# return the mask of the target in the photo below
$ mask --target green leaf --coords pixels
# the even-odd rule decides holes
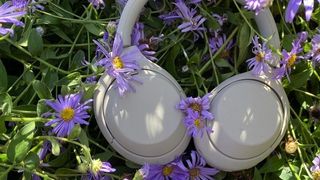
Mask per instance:
[[[6,130],[5,121],[5,116],[0,116],[0,134],[5,133],[7,129]]]
[[[79,139],[80,143],[88,147],[89,147],[89,141],[87,136],[86,131],[81,128],[81,131],[79,135]]]
[[[21,128],[18,132],[13,138],[13,140],[9,143],[7,151],[7,156],[10,162],[15,162],[17,163],[22,161],[26,156],[27,155],[32,143],[31,140],[32,139],[34,135],[35,123],[33,122],[26,124],[22,129]]]
[[[53,90],[53,89],[55,86],[56,82],[57,82],[59,77],[58,76],[57,72],[50,69],[49,68],[47,73],[46,71],[46,73],[42,80],[43,83],[47,85],[46,86],[50,89],[48,90]]]
[[[84,51],[80,50],[78,50],[74,56],[69,69],[71,70],[81,67],[81,63],[84,59],[85,61],[85,55]]]
[[[6,163],[8,160],[7,154],[0,154],[0,162]]]
[[[50,141],[51,145],[52,146],[51,151],[53,155],[58,156],[60,155],[60,146],[59,142],[55,139],[51,137],[47,139]]]
[[[69,136],[68,135],[68,139],[72,139],[70,140],[78,138],[81,132],[81,126],[78,124],[76,124],[73,128]]]
[[[32,173],[27,171],[24,171],[23,173],[22,180],[32,180]]]
[[[48,163],[50,166],[51,167],[61,167],[65,165],[70,159],[70,151],[66,150],[68,151],[66,151],[62,153],[54,159],[48,162]]]
[[[139,170],[137,172],[136,170],[135,176],[134,174],[133,180],[143,180],[144,179],[143,176]]]
[[[313,71],[310,67],[309,69],[306,69],[301,72],[295,74],[291,74],[290,76],[290,80],[289,87],[298,88],[306,86],[307,82],[312,75],[313,73]]]
[[[283,180],[294,180],[295,178],[292,173],[291,169],[288,167],[284,167],[282,170],[280,176],[279,174],[279,178],[281,178]],[[299,169],[297,166],[297,170],[299,171]]]
[[[247,23],[244,23],[241,27],[239,32],[238,35],[238,40],[239,44],[238,45],[239,49],[239,53],[238,58],[236,64],[237,67],[239,67],[239,65],[243,63],[248,53],[248,46],[250,45],[251,41],[253,35],[251,30]]]
[[[50,91],[48,87],[42,82],[38,80],[34,80],[32,84],[33,88],[37,94],[40,99],[52,99],[52,96]]]
[[[26,23],[25,24],[25,25],[23,29],[24,29],[24,32],[22,34],[22,38],[18,41],[20,42],[18,42],[20,46],[27,47],[28,45],[28,40],[30,36],[33,23],[33,21],[29,20],[31,19],[27,17],[29,16],[25,16],[24,19],[28,22]]]
[[[50,109],[46,104],[45,102],[46,100],[44,99],[42,99],[38,101],[37,106],[37,110],[36,108],[37,114],[39,117],[44,113],[48,112]]]
[[[254,175],[253,180],[262,180],[262,177],[258,169],[256,168],[254,168]]]
[[[72,45],[73,41],[68,37],[68,35],[64,33],[64,31],[59,28],[60,27],[54,26],[51,30],[55,33],[61,38],[68,42],[69,43],[71,43]]]
[[[260,173],[265,173],[276,172],[282,169],[282,168],[285,163],[283,160],[284,159],[280,159],[276,156],[273,156],[268,158],[266,163],[259,169]]]
[[[20,162],[24,159],[28,152],[31,146],[31,144],[30,140],[27,140],[22,138],[19,138],[12,140],[9,145],[7,151],[7,155],[10,162],[16,162],[16,163]]]
[[[107,161],[115,154],[111,151],[107,150],[106,152],[100,153],[93,156],[95,160],[96,159],[100,159],[102,161]]]
[[[178,43],[177,45],[173,46],[170,51],[166,57],[165,67],[170,74],[174,77],[177,78],[178,76],[176,70],[176,63],[175,61],[177,57],[180,52],[181,48],[180,50],[180,47]]]
[[[28,84],[32,82],[35,78],[33,71],[30,69],[25,67],[25,69],[24,67],[25,73],[23,77],[24,81]]]
[[[24,164],[27,169],[31,170],[35,169],[39,166],[40,162],[39,156],[35,153],[33,152],[29,152],[24,161]]]
[[[2,110],[0,112],[3,111],[1,112],[5,115],[7,115],[11,113],[13,104],[12,105],[12,100],[11,96],[7,93],[0,93],[0,105],[2,106],[0,106]]]
[[[8,170],[1,167],[0,168],[0,180],[7,180]]]
[[[1,60],[0,61],[0,93],[5,91],[7,88],[8,81],[7,77],[7,73],[5,68]]]
[[[141,167],[141,165],[135,163],[129,160],[126,160],[125,165],[126,163],[126,166],[133,169],[137,169]]]
[[[37,29],[32,29],[28,40],[28,50],[33,56],[37,56],[40,55],[43,49],[43,42],[42,38],[36,30]]]
[[[60,86],[64,85],[69,84],[74,81],[79,79],[79,77],[81,81],[80,74],[79,72],[75,72],[70,74],[69,74],[65,77],[61,79],[57,82],[57,85]]]
[[[92,23],[90,24],[85,24],[85,28],[88,29],[86,30],[93,34],[97,36],[102,36],[104,32],[103,28],[100,26],[96,24],[92,24]]]

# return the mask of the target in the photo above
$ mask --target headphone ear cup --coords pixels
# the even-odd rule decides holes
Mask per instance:
[[[286,132],[289,118],[289,103],[281,84],[277,81],[271,80],[266,77],[255,77],[249,72],[232,77],[225,81],[211,92],[212,96],[211,107],[210,111],[215,115],[215,120],[206,123],[214,132],[205,134],[202,138],[198,137],[194,138],[195,145],[198,151],[206,160],[209,165],[225,171],[236,171],[251,168],[268,156],[278,145]]]
[[[100,88],[95,92],[94,103],[94,107],[96,119],[101,131],[112,147],[125,157],[135,163],[142,164],[146,162],[151,163],[159,163],[163,164],[168,163],[184,152],[191,138],[187,134],[186,128],[183,123],[183,113],[174,107],[179,103],[180,99],[186,97],[182,89],[172,76],[163,69],[145,58],[141,53],[139,59],[141,59],[139,63],[142,68],[134,77],[143,84],[135,84],[136,92],[126,94],[123,97],[119,96],[116,85],[111,77],[106,74],[99,80]],[[128,50],[135,47],[129,47]]]

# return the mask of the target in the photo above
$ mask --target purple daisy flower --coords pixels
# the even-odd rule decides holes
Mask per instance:
[[[200,115],[206,119],[210,120],[214,119],[213,113],[209,112],[210,106],[210,98],[209,100],[210,92],[203,97],[202,98],[200,97],[192,98],[194,97],[188,97],[185,99],[181,100],[179,104],[175,107],[178,109],[179,109],[185,113],[188,114],[190,110],[194,112],[198,112]]]
[[[29,4],[28,0],[12,0],[12,5],[16,7],[17,9],[21,9],[21,10],[25,9],[28,5]]]
[[[268,73],[270,69],[269,65],[266,63],[272,59],[272,52],[267,46],[265,41],[262,45],[258,42],[259,38],[258,36],[254,36],[252,41],[254,45],[252,51],[255,55],[255,57],[251,58],[246,61],[248,63],[249,69],[252,69],[252,74],[255,75],[260,75],[263,73]]]
[[[312,50],[308,54],[307,56],[311,58],[312,61],[314,66],[319,65],[320,63],[320,34],[315,34],[317,35],[314,35],[311,41],[312,46]]]
[[[302,52],[301,43],[305,41],[307,37],[307,32],[302,32],[298,34],[298,38],[292,43],[292,48],[290,52],[288,52],[284,49],[282,52],[282,59],[280,62],[280,67],[274,70],[274,73],[273,78],[276,79],[282,79],[285,75],[290,81],[289,75],[294,65],[297,61],[298,60],[303,58],[302,56],[298,56],[299,53]]]
[[[90,165],[88,177],[89,180],[99,180],[104,179],[104,174],[107,173],[115,172],[117,170],[113,168],[109,162],[103,162],[99,159],[93,159]]]
[[[188,114],[184,121],[184,123],[187,129],[189,135],[193,137],[195,137],[199,135],[201,137],[203,137],[204,132],[211,133],[213,132],[212,129],[206,126],[206,120],[205,118],[201,116],[199,112],[191,111],[193,110],[188,109]],[[211,120],[213,119],[209,119],[207,120]]]
[[[272,5],[273,0],[245,0],[245,4],[244,8],[248,9],[249,10],[254,11],[257,16],[263,9],[264,9]]]
[[[191,156],[191,160],[189,159],[185,161],[187,162],[180,161],[178,164],[179,167],[186,172],[188,172],[188,178],[186,179],[193,180],[214,180],[213,176],[219,172],[219,170],[215,168],[204,167],[206,166],[206,162],[203,157],[200,156],[196,151],[192,151],[190,155]]]
[[[92,4],[95,8],[96,9],[100,9],[100,5],[102,10],[105,6],[104,0],[88,0],[88,2]]]
[[[181,17],[177,14],[177,13],[176,11],[173,11],[169,12],[165,14],[162,14],[158,17],[163,20],[166,25],[170,25],[177,19]]]
[[[310,172],[311,170],[314,179],[316,179],[320,178],[320,155],[316,156],[312,162],[313,164],[314,165],[310,167]]]
[[[293,20],[299,8],[302,3],[302,0],[290,0],[286,9],[285,16],[285,21],[291,23],[292,23]],[[307,21],[309,21],[311,17],[312,11],[313,13],[314,4],[314,0],[303,0],[303,2],[305,10],[305,17]],[[320,3],[320,0],[317,1]]]
[[[225,34],[219,35],[216,33],[215,32],[215,36],[209,39],[209,47],[211,48],[212,52],[212,53],[216,53],[222,46],[225,42],[226,40],[226,36]],[[233,47],[234,47],[235,43],[232,39],[226,46],[222,52],[221,51],[220,57],[224,59],[231,60],[230,51]]]
[[[122,96],[128,91],[134,92],[134,87],[129,83],[132,81],[140,82],[135,78],[133,76],[136,71],[140,69],[138,64],[139,58],[139,49],[133,48],[127,51],[123,52],[123,42],[121,36],[118,34],[116,34],[112,49],[112,52],[109,53],[104,46],[97,41],[93,40],[98,47],[98,51],[103,54],[104,57],[97,63],[97,65],[104,66],[107,71],[108,75],[116,79],[119,94]]]
[[[84,120],[90,117],[90,116],[87,112],[87,110],[91,108],[87,104],[93,101],[90,99],[84,102],[85,103],[80,103],[82,97],[82,93],[78,93],[76,94],[72,94],[64,96],[59,95],[57,100],[55,101],[48,100],[47,99],[46,104],[56,111],[53,113],[48,112],[46,115],[50,114],[56,117],[52,120],[46,123],[45,126],[50,126],[54,124],[55,124],[55,126],[52,131],[52,132],[56,134],[60,137],[64,137],[70,134],[75,124],[83,124],[88,125],[89,123]]]
[[[8,1],[6,2],[0,6],[0,35],[5,35],[8,33],[10,33],[10,35],[13,35],[13,31],[11,28],[7,28],[2,25],[2,24],[7,23],[13,24],[17,26],[24,26],[24,23],[17,19],[19,18],[25,14],[27,13],[24,11],[18,11],[17,7],[13,6],[12,6],[10,1]]]
[[[156,61],[159,60],[155,57],[153,56],[157,53],[155,51],[151,50],[151,49],[148,43],[145,43],[144,26],[142,23],[136,23],[134,26],[133,31],[131,37],[132,44],[137,46],[138,48],[144,56],[148,59],[152,61]]]
[[[197,13],[198,12],[194,9],[191,9],[187,7],[187,6],[184,2],[180,1],[180,2],[173,3],[176,5],[177,9],[177,14],[183,21],[183,23],[177,27],[182,31],[180,32],[187,32],[191,31],[198,32],[202,37],[202,32],[200,31],[205,31],[205,29],[204,27],[200,27],[206,20],[207,19],[200,15],[196,15]]]
[[[184,171],[182,171],[178,165],[174,162],[164,165],[154,164],[150,164],[146,163],[142,168],[143,176],[144,176],[144,180],[168,180],[172,179],[177,180],[185,180],[187,175]]]
[[[222,25],[223,27],[223,25],[227,20],[227,15],[225,14],[224,13],[221,17],[219,14],[213,13],[212,15],[217,21],[221,28]]]

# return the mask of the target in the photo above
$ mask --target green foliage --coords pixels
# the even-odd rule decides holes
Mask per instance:
[[[118,20],[122,9],[112,1],[104,1],[106,5],[104,9],[95,9],[88,1],[64,0],[52,0],[45,3],[40,1],[35,4],[44,5],[44,10],[30,10],[21,19],[25,25],[21,27],[0,23],[0,27],[9,27],[14,31],[14,35],[0,35],[0,179],[30,179],[36,174],[43,179],[81,179],[81,176],[86,176],[89,169],[80,170],[79,165],[83,164],[87,169],[94,158],[109,162],[118,170],[111,175],[115,179],[127,178],[137,180],[143,179],[138,165],[117,154],[106,141],[95,121],[93,110],[89,110],[88,126],[75,125],[68,137],[57,137],[52,130],[55,125],[48,126],[45,124],[60,115],[47,105],[46,100],[55,101],[59,94],[63,96],[73,93],[83,93],[82,102],[93,98],[95,91],[99,85],[95,82],[87,82],[86,78],[94,76],[98,79],[105,73],[103,67],[97,67],[96,63],[103,57],[96,51],[97,47],[93,40],[102,40],[104,33],[108,30],[108,39],[104,42],[108,50],[112,48],[112,44],[116,29],[108,23]],[[212,90],[220,83],[236,74],[248,71],[246,60],[255,56],[252,52],[252,39],[254,35],[260,35],[254,20],[255,14],[245,9],[231,0],[210,1],[204,0],[199,5],[189,5],[207,19],[202,26],[208,30],[199,32],[183,32],[177,27],[183,22],[179,19],[168,25],[158,17],[176,8],[172,1],[164,0],[162,1],[149,1],[138,20],[144,24],[145,37],[138,42],[146,42],[159,60],[155,63],[168,71],[179,83],[187,96],[201,96]],[[240,172],[221,172],[213,178],[221,180],[245,178],[257,180],[272,179],[312,179],[310,169],[314,157],[320,153],[320,120],[311,116],[311,109],[320,102],[320,66],[312,61],[312,57],[307,56],[313,49],[311,38],[318,33],[320,21],[320,8],[317,4],[310,22],[304,21],[302,11],[292,24],[287,23],[282,19],[288,1],[274,1],[270,9],[276,20],[281,42],[281,48],[272,51],[282,58],[281,53],[283,49],[290,51],[299,31],[307,31],[309,35],[306,41],[302,43],[303,51],[298,54],[298,59],[292,66],[288,77],[284,76],[282,82],[291,105],[291,120],[286,133],[298,141],[297,153],[289,154],[285,152],[286,137],[269,157],[254,167]],[[227,41],[223,42],[222,48],[213,50],[210,40],[217,42],[216,35],[226,34]],[[223,25],[212,14],[214,13],[221,15],[225,14],[226,19]],[[38,156],[44,148],[43,144],[49,144],[49,149],[43,157]],[[160,37],[159,43],[150,37]],[[228,43],[233,41],[233,46],[228,50]],[[56,113],[48,116],[48,112]],[[278,68],[273,65],[272,70]],[[194,147],[189,146],[188,150]]]

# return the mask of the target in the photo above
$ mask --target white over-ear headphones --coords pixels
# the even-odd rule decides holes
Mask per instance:
[[[144,162],[165,164],[171,161],[184,152],[189,143],[190,139],[183,124],[183,113],[174,107],[186,96],[182,89],[176,81],[169,73],[140,54],[139,64],[142,69],[136,75],[144,84],[136,85],[136,93],[129,93],[124,97],[119,97],[113,78],[104,73],[99,82],[99,87],[94,96],[94,104],[95,116],[100,129],[107,140],[114,149],[126,158],[139,164],[143,164]],[[231,171],[246,169],[254,166],[270,154],[280,142],[285,133],[289,117],[289,102],[280,82],[265,76],[256,77],[247,72],[228,79],[216,87],[211,93],[211,106],[210,110],[215,116],[215,120],[207,122],[207,126],[213,129],[213,133],[205,133],[202,138],[194,138],[195,145],[198,151],[206,160],[208,164],[222,170]],[[131,41],[131,31],[143,7],[147,0],[129,0],[122,13],[117,31],[122,37],[125,46],[129,46]],[[265,37],[272,37],[269,44],[278,49],[280,44],[275,23],[270,11],[266,9],[258,14],[255,19],[261,33]],[[125,49],[127,50],[138,47],[132,46]]]

